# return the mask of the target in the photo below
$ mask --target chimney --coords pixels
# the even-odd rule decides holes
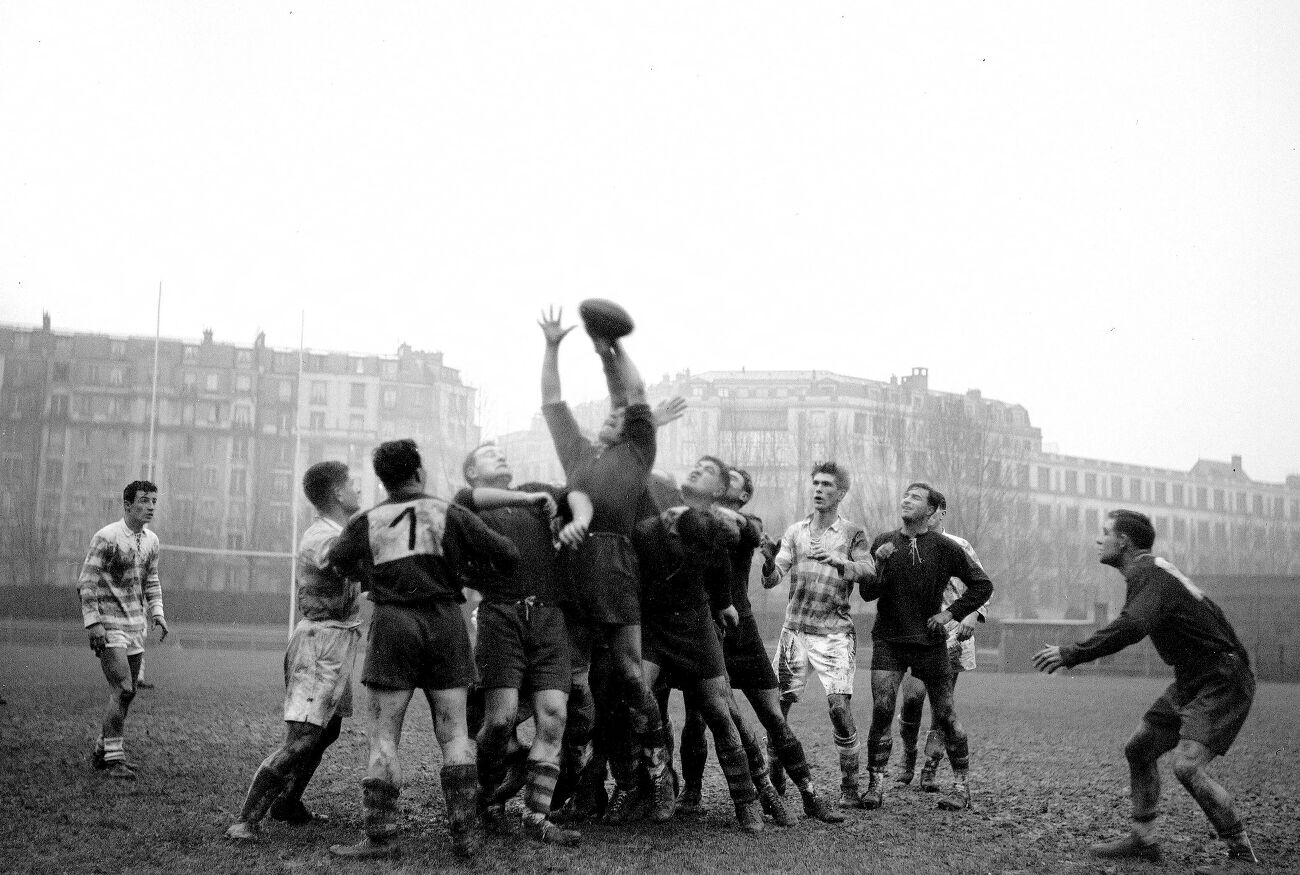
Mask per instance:
[[[1235,454],[1231,456],[1231,465],[1234,473],[1242,473],[1242,456],[1239,454]]]
[[[51,330],[51,317],[49,311],[43,311],[42,316],[42,330],[48,332]]]
[[[209,345],[213,343],[213,330],[210,328],[205,328],[203,332],[203,345]]]

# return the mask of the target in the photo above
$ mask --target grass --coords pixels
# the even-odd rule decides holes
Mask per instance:
[[[750,837],[737,833],[720,772],[711,756],[705,787],[706,815],[657,827],[644,822],[620,829],[587,825],[581,847],[571,850],[539,846],[522,839],[490,838],[486,854],[469,865],[451,858],[437,777],[440,761],[426,707],[415,701],[403,739],[404,856],[397,863],[343,864],[329,858],[327,846],[360,837],[360,785],[367,747],[359,723],[350,720],[308,790],[307,803],[331,821],[295,829],[268,822],[263,843],[237,846],[223,838],[257,764],[282,739],[280,658],[278,653],[152,648],[147,657],[149,678],[158,688],[138,694],[127,726],[128,753],[142,765],[138,782],[115,783],[89,768],[89,753],[106,697],[102,677],[88,648],[8,644],[0,647],[8,671],[0,691],[9,703],[0,708],[0,768],[6,780],[0,799],[0,872],[279,873],[347,870],[393,872],[724,872],[1077,873],[1186,871],[1220,853],[1207,822],[1164,765],[1164,864],[1102,865],[1085,857],[1086,844],[1126,828],[1127,774],[1121,747],[1139,717],[1164,686],[1164,680],[973,673],[963,676],[958,689],[959,712],[971,735],[975,809],[955,815],[934,810],[934,797],[909,790],[892,791],[882,812],[853,811],[842,827],[808,822]],[[1300,848],[1300,776],[1295,757],[1300,687],[1263,684],[1242,737],[1213,771],[1233,795],[1270,870],[1293,871]],[[813,695],[790,715],[828,796],[838,788],[837,761],[822,700]],[[860,670],[854,708],[864,740],[869,719],[868,674]]]

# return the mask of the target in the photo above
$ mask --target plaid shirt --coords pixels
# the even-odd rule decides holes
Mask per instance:
[[[874,575],[875,567],[870,552],[870,543],[863,528],[840,516],[817,538],[818,544],[829,554],[837,554],[848,559],[849,563],[842,572],[828,564],[808,558],[813,545],[811,513],[807,518],[790,526],[783,535],[772,573],[764,576],[764,587],[774,587],[785,577],[789,577],[789,595],[784,623],[785,628],[807,634],[826,634],[852,632],[854,628],[850,613],[850,597],[856,580]]]
[[[146,606],[148,617],[162,617],[164,612],[158,569],[160,543],[156,534],[146,528],[135,534],[122,520],[104,527],[93,536],[78,582],[84,627],[100,623],[106,628],[127,631],[139,631],[147,627]]]
[[[297,554],[298,607],[304,618],[342,628],[354,628],[360,625],[360,583],[348,580],[328,563],[328,551],[342,531],[342,526],[334,521],[317,515],[302,536]]]

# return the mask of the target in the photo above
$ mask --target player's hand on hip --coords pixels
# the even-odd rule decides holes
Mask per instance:
[[[1033,664],[1037,670],[1051,674],[1058,670],[1066,667],[1064,663],[1060,646],[1046,645],[1033,656]]]
[[[927,619],[927,628],[932,632],[940,632],[944,630],[947,624],[952,620],[952,616],[950,612],[945,610],[938,613]]]
[[[160,630],[159,641],[160,643],[165,640],[169,633],[168,625],[162,616],[155,616],[152,621],[154,629]]]
[[[577,521],[573,521],[564,526],[560,531],[558,535],[558,540],[564,545],[571,548],[578,548],[586,538],[588,523]]]
[[[106,647],[107,639],[106,631],[101,623],[96,623],[86,628],[89,638],[89,646],[96,656],[101,656]]]

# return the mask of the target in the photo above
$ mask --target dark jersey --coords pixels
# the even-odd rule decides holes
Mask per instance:
[[[643,520],[637,526],[632,537],[641,574],[643,613],[677,611],[705,606],[719,611],[731,606],[729,550],[735,539],[724,525],[709,513],[675,507],[655,517]]]
[[[531,506],[506,507],[481,510],[474,503],[472,487],[457,492],[454,502],[476,513],[491,529],[509,539],[518,550],[520,558],[512,573],[502,574],[486,568],[472,575],[470,585],[482,592],[486,600],[518,601],[532,596],[545,603],[557,604],[562,594],[558,558],[552,535],[550,521],[543,508]],[[560,509],[561,519],[567,523],[572,517],[567,501],[568,491],[548,484],[527,483],[511,490],[519,492],[544,492],[552,496]]]
[[[507,575],[512,571],[520,556],[513,543],[493,531],[469,510],[433,496],[418,493],[396,496],[352,518],[329,552],[329,563],[347,576],[361,575],[375,604],[415,604],[431,601],[464,601],[457,573],[468,559],[491,564]]]
[[[1178,683],[1190,682],[1214,667],[1224,653],[1236,653],[1246,659],[1246,652],[1220,608],[1171,563],[1145,553],[1126,574],[1126,601],[1120,614],[1109,624],[1083,643],[1061,647],[1063,662],[1069,667],[1115,653],[1149,635],[1162,660],[1173,667]]]
[[[607,532],[629,536],[637,522],[652,504],[647,492],[647,478],[653,466],[656,454],[655,426],[650,408],[645,404],[628,405],[625,412],[623,436],[620,442],[601,451],[583,435],[567,404],[559,402],[543,405],[543,413],[570,488],[586,493],[594,506],[589,532]]]
[[[731,600],[741,616],[751,616],[753,611],[748,592],[754,551],[759,547],[763,530],[761,518],[748,514],[744,514],[746,524],[741,527],[739,540],[731,549],[729,555],[731,570]]]
[[[873,557],[881,545],[891,541],[895,547],[894,553],[882,563],[878,561],[876,579],[862,586],[862,595],[866,600],[879,599],[872,638],[897,643],[933,644],[945,641],[947,635],[942,628],[932,633],[927,626],[927,619],[943,610],[943,595],[951,577],[959,578],[966,586],[966,592],[947,609],[955,620],[961,620],[987,602],[994,588],[982,568],[971,561],[959,544],[937,532],[927,532],[913,538],[898,531],[878,535],[870,547]]]

